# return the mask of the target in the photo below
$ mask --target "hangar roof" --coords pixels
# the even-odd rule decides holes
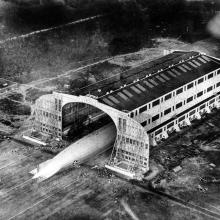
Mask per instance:
[[[125,84],[129,84],[133,82],[134,80],[143,78],[147,75],[157,72],[159,70],[174,64],[176,64],[182,59],[186,59],[190,56],[196,55],[199,53],[195,52],[186,52],[184,53],[179,51],[175,51],[175,52],[159,58],[152,61],[143,63],[140,65],[136,66],[107,78],[79,89],[73,94],[78,95],[85,95],[90,94],[95,96],[100,97],[104,95],[109,91],[118,89]]]
[[[143,70],[145,76],[140,77],[131,83],[121,87],[121,88],[114,91],[106,94],[99,98],[99,101],[119,110],[131,111],[176,89],[206,74],[220,68],[220,61],[216,59],[197,52],[183,52],[177,51],[165,56],[161,59],[155,61],[155,67],[152,62]]]

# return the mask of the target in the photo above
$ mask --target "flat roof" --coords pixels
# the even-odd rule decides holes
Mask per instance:
[[[99,101],[117,109],[123,111],[121,110],[131,111],[164,95],[202,76],[219,68],[220,68],[220,62],[216,59],[197,52],[179,52],[179,51],[166,56],[161,59],[156,60],[157,68],[156,68],[150,64],[151,68],[144,68],[145,76],[136,80],[128,85],[124,86],[119,89],[112,92],[104,95],[98,99]],[[166,57],[169,60],[166,63]],[[147,75],[152,75],[150,76],[144,77]],[[158,62],[162,60],[162,63]]]

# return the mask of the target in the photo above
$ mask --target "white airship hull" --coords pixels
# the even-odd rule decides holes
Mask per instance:
[[[73,164],[80,164],[90,159],[96,155],[101,153],[109,149],[113,145],[116,135],[116,131],[115,124],[111,123],[93,132],[72,144],[65,149],[53,158],[40,164],[38,167],[30,172],[34,175],[33,178],[46,179],[52,176],[62,169],[67,167]]]

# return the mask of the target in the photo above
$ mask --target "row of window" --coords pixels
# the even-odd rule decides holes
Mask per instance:
[[[170,113],[171,113],[171,112],[173,108],[173,112],[176,108],[177,109],[181,107],[187,103],[191,102],[194,99],[201,97],[204,93],[205,91],[209,92],[215,88],[214,86],[211,86],[207,88],[207,90],[202,91],[198,92],[195,96],[192,96],[188,98],[184,101],[182,101],[176,104],[175,106],[167,108],[162,114],[161,112],[161,118],[164,114],[164,116]],[[160,114],[158,114],[152,117],[152,122],[154,122],[160,118]],[[145,126],[151,122],[150,119],[147,120],[141,123],[142,126]],[[219,87],[220,86],[220,82],[216,84],[216,87]]]
[[[92,106],[87,105],[84,103],[68,103],[67,106],[66,104],[62,110],[64,114],[68,114],[73,112],[80,111],[88,109],[88,112],[91,108],[92,110]]]
[[[61,121],[61,116],[59,116],[55,114],[50,113],[42,110],[39,110],[39,114],[46,117],[54,119]]]
[[[125,160],[126,159],[130,161],[134,161],[138,160],[134,157],[130,157],[125,155],[123,156]],[[144,165],[148,165],[146,164],[148,163],[142,160],[140,160],[139,163]]]
[[[207,74],[209,75],[204,76],[196,81],[194,82],[192,82],[187,85],[186,84],[185,90],[188,90],[192,88],[197,84],[199,84],[205,81],[206,80],[213,78],[215,74],[216,75],[220,74],[220,70],[218,70],[218,71]],[[182,88],[177,89],[175,93],[173,92],[170,93],[164,96],[164,101],[166,101],[172,98],[173,96],[181,94],[184,90],[184,87],[180,87]],[[151,108],[151,103],[149,103],[139,109],[139,114]],[[152,102],[152,107],[154,107],[158,105],[163,101],[163,96],[160,100],[160,98]],[[131,112],[131,117],[134,117],[134,112]],[[136,111],[136,116],[138,113],[136,109]],[[218,84],[217,87],[219,86]]]
[[[122,156],[123,158],[128,160],[133,161],[139,160],[140,163],[146,165],[147,165],[147,158],[140,155],[136,156],[138,155],[131,153],[130,152],[121,150],[122,154]]]
[[[56,127],[51,126],[43,123],[40,123],[40,125],[42,128],[46,128],[57,131],[61,131],[62,130]]]
[[[177,123],[181,123],[184,120],[189,117],[191,117],[198,111],[200,112],[204,110],[207,104],[208,104],[208,106],[212,105],[215,101],[215,99],[213,99],[208,102],[203,104],[196,109],[195,109],[184,115],[180,117],[176,120]],[[167,125],[166,126],[166,127],[161,128],[158,130],[154,132],[155,137],[156,136],[162,133],[164,128],[164,132],[167,128],[168,130],[174,126],[175,122],[174,121],[172,122]],[[153,138],[153,133],[152,136]]]
[[[59,100],[55,98],[55,110],[58,111],[56,110],[61,111],[62,107],[60,98]]]
[[[131,144],[135,146],[136,146],[140,145],[143,149],[144,146],[144,143],[133,139],[129,138],[122,137],[122,142],[126,142],[127,144]],[[146,143],[145,146],[146,150],[148,147],[148,146]]]
[[[42,132],[50,133],[51,134],[55,133],[59,136],[61,136],[61,129],[59,129],[55,127],[54,127],[41,123],[41,127],[40,128]]]
[[[119,127],[118,127],[121,132],[122,129],[125,133],[126,131],[126,119],[119,118]]]
[[[136,153],[134,153],[121,149],[120,148],[120,152],[123,154],[125,154],[129,156],[136,157],[137,156]],[[138,155],[138,157],[143,159],[146,160],[148,159],[142,156],[143,155]]]

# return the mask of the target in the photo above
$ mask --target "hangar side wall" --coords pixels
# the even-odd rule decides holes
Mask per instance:
[[[56,98],[51,94],[47,94],[49,95],[44,95],[42,96],[36,101],[34,115],[35,113],[35,123],[34,125],[35,129],[41,132],[49,135],[53,135],[57,137],[62,138],[62,100]]]

